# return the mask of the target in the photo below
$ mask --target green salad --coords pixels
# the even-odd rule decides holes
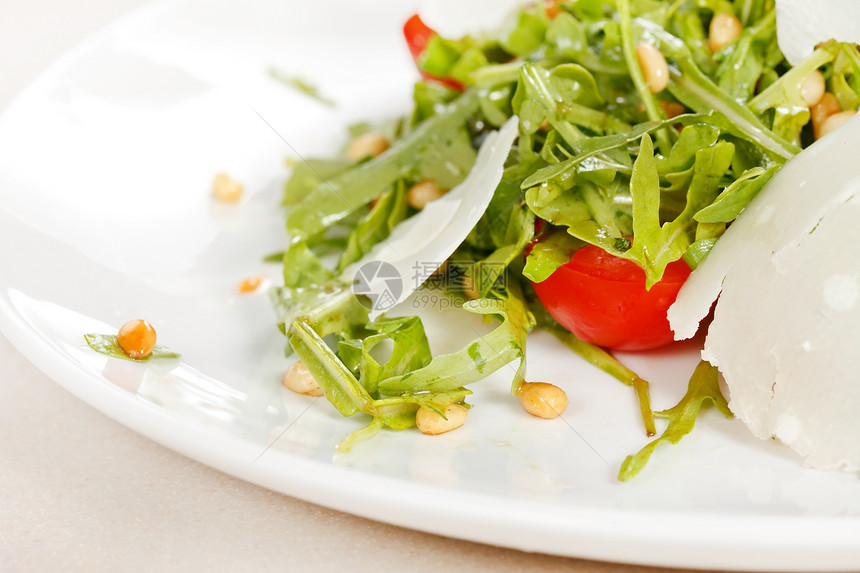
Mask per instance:
[[[672,341],[665,313],[690,271],[702,263],[726,229],[785,162],[856,110],[860,101],[860,55],[856,46],[832,41],[819,46],[805,62],[791,68],[777,45],[774,0],[559,0],[523,6],[494,33],[453,39],[440,36],[415,16],[404,24],[405,43],[423,79],[414,84],[412,115],[376,128],[355,126],[345,155],[296,163],[283,195],[290,244],[283,254],[284,286],[271,291],[280,326],[307,373],[341,415],[365,415],[368,425],[346,437],[338,447],[344,451],[382,429],[401,430],[421,425],[422,415],[463,422],[470,385],[514,362],[511,390],[531,413],[543,417],[558,415],[567,401],[552,391],[537,401],[547,415],[529,409],[526,392],[540,389],[526,381],[526,342],[533,328],[548,330],[577,354],[630,387],[640,402],[644,431],[656,436],[655,416],[669,419],[664,433],[622,463],[618,476],[622,481],[637,475],[659,443],[675,443],[692,430],[699,408],[708,401],[730,417],[715,368],[704,362],[692,372],[687,392],[669,411],[652,412],[647,382],[614,358],[613,349],[644,350]],[[495,323],[493,330],[453,353],[433,356],[420,317],[384,315],[402,293],[385,291],[386,299],[358,289],[365,278],[384,279],[383,248],[404,225],[421,226],[432,209],[453,196],[481,208],[466,229],[449,222],[456,240],[442,260],[415,260],[424,270],[422,291]],[[399,277],[408,294],[411,277]]]

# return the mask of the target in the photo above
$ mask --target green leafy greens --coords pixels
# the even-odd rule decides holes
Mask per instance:
[[[303,360],[331,403],[343,416],[365,415],[369,423],[340,443],[344,451],[383,428],[401,430],[415,425],[415,411],[423,407],[441,414],[450,403],[461,404],[471,392],[467,387],[514,361],[520,361],[511,382],[514,394],[525,379],[526,335],[536,326],[550,331],[574,352],[634,390],[647,435],[656,435],[654,416],[670,419],[664,434],[622,463],[619,480],[635,477],[660,443],[676,443],[692,429],[701,405],[708,400],[729,416],[713,367],[700,363],[680,404],[666,411],[651,412],[648,383],[621,363],[608,351],[578,339],[555,322],[537,300],[530,284],[544,281],[579,249],[591,244],[644,269],[648,288],[660,281],[668,265],[683,258],[692,269],[703,263],[720,236],[782,166],[812,140],[810,112],[800,87],[811,71],[820,70],[844,110],[860,105],[860,54],[855,46],[829,42],[819,47],[808,60],[791,69],[776,44],[774,0],[559,0],[529,5],[511,14],[497,34],[451,39],[431,33],[415,64],[428,78],[414,84],[414,111],[388,131],[391,145],[378,156],[353,163],[343,158],[313,159],[296,165],[283,195],[290,242],[282,255],[285,285],[272,291],[279,326],[289,340],[288,350]],[[429,179],[444,191],[456,187],[473,168],[481,142],[515,115],[519,118],[518,136],[488,207],[461,245],[444,261],[417,261],[438,269],[430,281],[443,283],[435,295],[497,324],[493,330],[454,352],[433,357],[421,319],[415,316],[370,318],[369,301],[354,293],[344,273],[417,213],[409,189]],[[668,88],[652,94],[635,54],[638,43],[647,41],[667,59]],[[712,53],[707,43],[708,22],[719,12],[736,16],[743,30],[732,42]]]
[[[83,335],[87,344],[92,350],[111,357],[123,359],[135,362],[144,362],[155,359],[168,359],[181,358],[180,354],[162,346],[156,345],[148,357],[140,359],[130,357],[118,344],[116,335],[98,334],[91,333]]]
[[[618,475],[619,481],[626,481],[636,476],[644,467],[656,447],[663,443],[677,444],[683,437],[691,432],[701,408],[706,401],[710,401],[725,417],[733,417],[719,388],[719,375],[717,369],[703,360],[696,368],[689,382],[687,392],[678,404],[667,410],[655,412],[655,416],[668,419],[669,423],[661,436],[648,444],[636,454],[628,456],[623,462]]]

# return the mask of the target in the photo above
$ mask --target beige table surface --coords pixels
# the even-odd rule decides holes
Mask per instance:
[[[67,393],[30,364],[0,334],[0,572],[99,571],[421,571],[643,572],[656,569],[577,560],[508,550],[421,533],[344,514],[275,493],[238,480],[183,457],[132,432]],[[138,5],[142,0],[29,0],[0,0],[0,108],[4,107],[21,88],[52,61],[84,36]]]

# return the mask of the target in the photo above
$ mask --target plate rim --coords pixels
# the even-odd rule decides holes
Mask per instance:
[[[256,485],[333,509],[404,527],[475,542],[564,556],[641,565],[717,569],[775,571],[787,568],[845,571],[860,567],[860,516],[734,515],[711,513],[681,514],[671,511],[636,510],[567,506],[563,515],[544,500],[503,499],[493,494],[449,490],[444,487],[374,475],[280,451],[248,465],[238,451],[259,451],[258,444],[205,429],[201,424],[170,413],[111,384],[55,348],[19,314],[0,291],[0,331],[27,360],[64,389],[106,416],[159,444],[203,464]],[[116,27],[172,7],[168,0],[151,0],[99,28],[58,57],[10,100],[0,114],[0,127],[32,93],[106,37]],[[393,507],[379,488],[366,488],[381,482],[416,491],[408,504],[401,497]],[[441,493],[469,509],[455,515],[456,530],[449,529],[451,515],[428,500]],[[309,477],[283,474],[283,462],[308,471]],[[673,523],[671,542],[666,541],[667,529],[653,527],[654,520]],[[677,552],[678,538],[688,543],[683,552]],[[744,550],[726,552],[726,543]],[[516,527],[504,526],[516,517]],[[524,522],[530,535],[522,535]],[[619,553],[617,544],[627,547]]]

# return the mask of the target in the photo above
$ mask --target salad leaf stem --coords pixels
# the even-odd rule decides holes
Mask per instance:
[[[647,437],[652,437],[656,435],[656,428],[653,415],[651,408],[650,395],[650,386],[648,382],[637,376],[633,381],[633,387],[637,397],[641,415],[644,423]]]
[[[630,386],[635,390],[644,427],[648,436],[656,435],[655,421],[650,405],[650,387],[649,383],[621,363],[607,351],[599,347],[581,340],[573,334],[559,326],[545,325],[544,327],[563,344],[583,359],[624,384]]]
[[[686,393],[679,403],[670,409],[654,413],[658,416],[669,419],[669,423],[662,435],[648,444],[637,453],[627,457],[621,466],[618,476],[618,481],[627,481],[633,478],[644,468],[655,448],[663,443],[676,444],[693,429],[697,417],[701,408],[706,401],[710,401],[726,418],[731,418],[732,414],[725,399],[719,388],[719,374],[717,368],[703,360],[698,365],[691,376]]]
[[[364,412],[369,410],[372,403],[372,398],[328,346],[307,320],[298,319],[293,321],[288,332],[288,339],[293,349],[306,366],[325,393],[326,397],[343,416],[350,416],[360,411]]]
[[[673,95],[688,107],[699,112],[718,111],[727,118],[728,124],[737,135],[758,145],[770,152],[780,162],[790,159],[800,151],[798,147],[777,136],[763,125],[749,108],[738,103],[727,95],[721,94],[718,86],[693,66],[686,66],[682,74],[670,69],[670,84],[669,89]]]
[[[617,6],[619,13],[623,53],[627,64],[629,73],[648,116],[651,121],[660,121],[666,119],[654,95],[649,89],[638,61],[634,45],[632,19],[629,0],[618,0]],[[667,155],[671,147],[671,142],[665,130],[661,128],[655,134],[661,154]]]

